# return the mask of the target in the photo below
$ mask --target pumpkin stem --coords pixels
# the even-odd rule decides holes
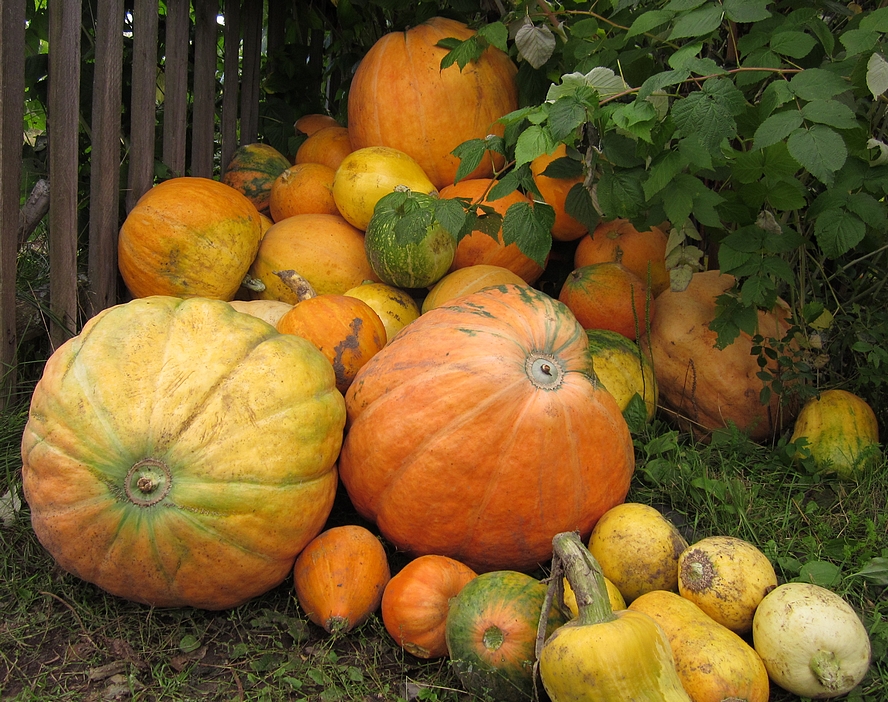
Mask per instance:
[[[564,532],[556,535],[553,539],[554,558],[560,561],[569,584],[575,595],[578,609],[577,621],[581,624],[595,624],[613,620],[615,617],[612,610],[603,573],[597,561],[584,545],[576,532]]]
[[[248,274],[245,275],[241,285],[249,290],[256,292],[260,292],[265,291],[266,287],[263,281]]]
[[[809,664],[812,671],[820,684],[827,690],[834,691],[845,687],[848,683],[847,676],[843,676],[840,664],[834,652],[822,650],[816,653],[811,659]]]
[[[172,479],[171,473],[167,465],[158,459],[147,458],[139,461],[131,467],[125,479],[124,490],[127,497],[133,504],[147,507],[155,504],[164,499],[171,489]]]

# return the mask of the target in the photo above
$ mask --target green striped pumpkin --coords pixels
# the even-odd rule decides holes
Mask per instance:
[[[435,218],[436,197],[423,193],[399,188],[394,192],[386,195],[378,201],[364,235],[365,249],[369,263],[378,277],[385,283],[400,288],[423,288],[433,285],[447,273],[454,258],[456,247],[456,240]]]
[[[586,329],[589,342],[589,352],[592,358],[594,372],[605,389],[616,399],[621,411],[625,412],[632,399],[637,393],[645,403],[647,421],[651,421],[655,415],[658,399],[658,389],[652,363],[648,354],[642,354],[638,344],[619,333],[602,329]]]
[[[257,210],[268,215],[271,186],[274,182],[291,164],[287,158],[272,146],[260,143],[244,144],[235,150],[229,163],[222,175],[222,182],[238,190],[254,203]]]

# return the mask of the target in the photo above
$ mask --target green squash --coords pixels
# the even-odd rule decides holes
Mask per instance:
[[[536,640],[540,617],[547,595],[547,585],[529,575],[515,571],[504,570],[484,573],[469,581],[451,602],[445,626],[445,637],[450,658],[460,680],[467,691],[505,702],[532,700]],[[566,622],[565,614],[553,606],[549,613],[547,635]]]
[[[372,269],[383,282],[398,288],[423,288],[433,285],[447,273],[454,259],[456,248],[455,238],[439,223],[435,216],[436,197],[402,188],[384,196],[377,202],[364,236],[365,250]]]
[[[807,445],[796,454],[799,460],[808,451],[818,470],[824,472],[834,472],[842,479],[854,479],[878,460],[880,455],[878,422],[874,412],[867,402],[855,394],[839,389],[828,389],[805,403],[797,417],[791,442],[805,438]]]
[[[274,182],[291,164],[287,158],[272,146],[260,143],[252,143],[239,146],[233,153],[231,159],[222,174],[221,181],[239,191],[249,199],[261,213],[268,214],[271,187]]]
[[[322,529],[331,510],[337,486],[335,463],[342,441],[345,418],[344,399],[336,389],[333,368],[313,344],[297,336],[281,334],[265,322],[217,300],[153,296],[109,308],[92,318],[79,334],[54,351],[34,392],[22,441],[23,486],[36,536],[63,569],[117,596],[158,607],[192,606],[212,610],[234,607],[280,584],[292,571],[297,554]]]

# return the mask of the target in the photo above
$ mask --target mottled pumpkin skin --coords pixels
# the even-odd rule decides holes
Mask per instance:
[[[260,214],[250,200],[233,188],[218,181],[196,177],[179,177],[159,183],[144,194],[129,213],[121,227],[118,242],[118,264],[124,282],[134,297],[165,295],[181,297],[205,297],[224,300],[233,299],[257,252],[262,234]]]
[[[731,422],[755,441],[765,440],[795,417],[795,409],[792,404],[781,405],[781,397],[772,392],[768,406],[759,401],[763,383],[757,374],[762,370],[752,352],[752,338],[743,332],[725,349],[716,348],[717,334],[708,327],[716,312],[716,298],[734,286],[734,277],[714,270],[694,274],[688,287],[684,291],[666,290],[654,300],[650,336],[643,334],[640,343],[652,356],[662,410],[698,438],[706,440],[713,430],[727,427]],[[789,329],[788,310],[780,301],[773,312],[758,312],[758,330],[763,336],[782,339]],[[767,368],[776,373],[776,364],[772,361]]]
[[[275,148],[267,144],[254,143],[241,145],[235,150],[229,163],[222,174],[221,181],[245,195],[261,213],[268,215],[272,183],[291,165],[288,159]]]
[[[533,672],[537,631],[547,592],[547,585],[524,573],[505,570],[485,573],[468,582],[451,602],[445,625],[445,636],[449,654],[459,678],[468,691],[488,695],[493,699],[503,701],[521,701],[534,699]],[[550,635],[567,620],[553,603],[547,624],[546,636]]]
[[[588,329],[589,351],[592,357],[595,374],[605,387],[615,398],[621,410],[625,411],[633,397],[638,394],[645,403],[647,421],[652,421],[656,413],[659,393],[653,366],[649,355],[643,354],[636,343],[617,332],[601,329]]]
[[[91,319],[80,334],[63,345],[50,357],[34,393],[22,442],[23,484],[35,533],[61,567],[115,595],[154,606],[222,609],[235,606],[276,586],[290,573],[297,554],[322,528],[331,509],[337,484],[335,462],[341,443],[346,411],[329,363],[307,340],[277,333],[270,325],[219,300],[149,297],[107,309]]]
[[[374,44],[361,61],[351,83],[348,104],[348,127],[354,149],[372,146],[390,146],[405,152],[414,158],[438,189],[454,182],[460,160],[450,152],[465,141],[484,138],[489,134],[503,135],[504,127],[496,121],[518,107],[517,68],[507,54],[491,46],[478,59],[467,64],[461,71],[456,63],[441,71],[441,61],[449,50],[436,45],[444,38],[469,39],[475,32],[456,20],[435,17],[410,29],[386,34]],[[483,177],[492,175],[492,160],[484,159],[472,177]]]
[[[376,522],[384,536],[399,549],[415,554],[436,553],[460,560],[479,572],[498,569],[528,570],[550,559],[552,536],[563,530],[577,530],[587,537],[601,513],[624,500],[634,468],[634,453],[628,428],[613,397],[598,385],[591,374],[586,334],[564,305],[527,286],[503,285],[467,295],[421,315],[360,370],[346,395],[350,426],[340,459],[340,474],[354,506],[364,516]]]
[[[807,401],[800,411],[796,420],[791,441],[795,442],[802,438],[807,440],[806,448],[818,469],[825,472],[833,472],[842,478],[852,480],[878,461],[880,455],[878,422],[873,409],[863,398],[841,389],[827,389],[818,396]]]

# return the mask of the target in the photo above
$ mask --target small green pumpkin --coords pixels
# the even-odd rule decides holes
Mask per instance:
[[[505,702],[515,700],[528,700],[532,698],[536,640],[540,617],[547,595],[547,585],[529,575],[515,571],[503,570],[484,573],[467,583],[451,603],[445,626],[445,637],[450,658],[460,680],[468,691],[477,694],[488,694],[491,698]],[[553,606],[549,615],[547,636],[567,621],[564,614]]]
[[[843,479],[853,479],[857,477],[880,457],[878,421],[870,405],[859,396],[841,389],[824,390],[820,395],[807,401],[797,417],[791,441],[794,443],[804,438],[806,442],[805,448],[798,451],[796,458],[800,459],[808,451],[818,470],[824,472],[833,472]]]
[[[455,239],[435,218],[435,205],[437,198],[427,194],[401,188],[384,196],[377,202],[364,236],[366,254],[372,268],[382,281],[393,286],[403,288],[421,288],[433,285],[447,273],[453,261],[456,249]]]

